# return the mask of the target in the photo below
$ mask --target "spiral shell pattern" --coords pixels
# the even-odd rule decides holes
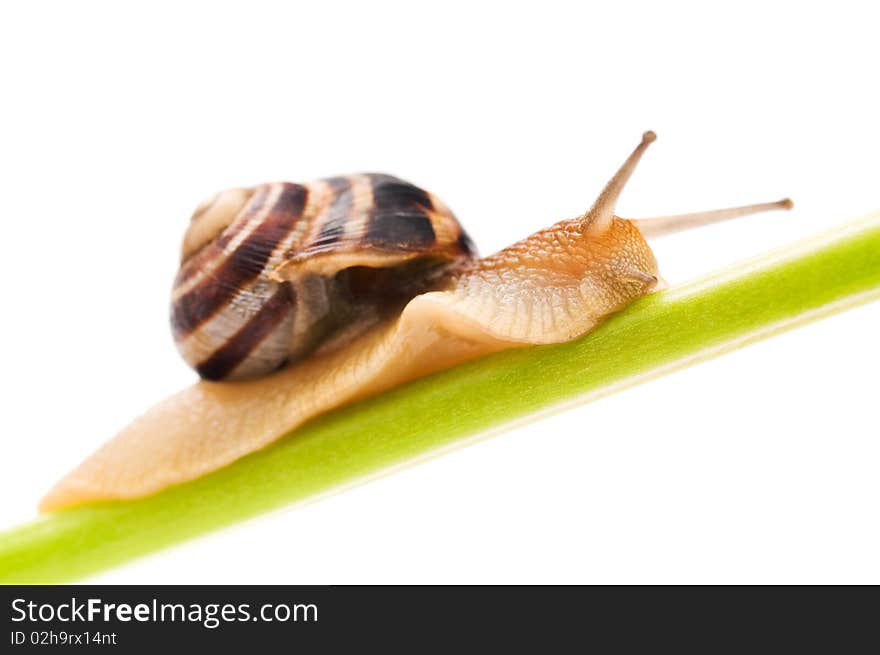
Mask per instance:
[[[386,174],[363,174],[322,179],[307,184],[273,183],[222,192],[196,209],[184,238],[181,263],[172,292],[171,322],[174,339],[185,360],[206,380],[239,379],[266,374],[311,352],[328,333],[357,317],[342,317],[337,307],[343,290],[348,298],[352,289],[340,290],[340,272],[355,267],[389,270],[414,261],[449,262],[468,261],[477,255],[471,241],[449,209],[440,200],[416,186]],[[407,285],[392,275],[385,284]]]

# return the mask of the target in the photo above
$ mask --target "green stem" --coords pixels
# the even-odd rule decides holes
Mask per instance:
[[[610,319],[587,336],[570,343],[503,352],[418,381],[314,420],[265,450],[246,457],[213,474],[142,499],[77,508],[51,515],[0,534],[0,582],[58,582],[76,579],[192,537],[359,480],[443,448],[467,443],[468,438],[568,404],[581,403],[842,309],[880,297],[880,213],[833,232],[694,283],[649,296]]]

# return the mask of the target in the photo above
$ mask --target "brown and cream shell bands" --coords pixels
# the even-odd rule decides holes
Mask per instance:
[[[184,239],[181,266],[174,284],[171,313],[172,334],[183,357],[206,379],[236,379],[266,374],[313,351],[329,338],[378,311],[396,293],[403,301],[430,288],[431,276],[419,274],[473,259],[477,252],[451,211],[433,195],[396,177],[380,174],[364,174],[323,179],[306,184],[274,183],[224,191],[196,209]],[[385,277],[376,278],[375,271],[385,271]]]

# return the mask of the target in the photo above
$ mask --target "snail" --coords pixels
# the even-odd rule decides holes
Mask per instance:
[[[137,498],[209,473],[267,445],[314,416],[440,370],[502,349],[568,341],[588,332],[609,315],[663,286],[654,255],[645,238],[768,210],[791,208],[790,200],[691,214],[635,220],[615,216],[617,199],[654,135],[648,131],[590,208],[580,216],[560,222],[490,256],[480,259],[472,242],[447,206],[432,194],[390,175],[368,174],[325,179],[307,184],[276,183],[222,192],[196,209],[183,240],[181,264],[172,293],[171,325],[178,350],[203,380],[152,407],[55,485],[40,504],[44,512],[95,501]]]

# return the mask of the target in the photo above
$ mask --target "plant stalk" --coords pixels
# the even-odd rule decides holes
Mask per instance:
[[[826,234],[695,282],[648,296],[611,318],[589,334],[573,342],[503,352],[428,377],[315,419],[262,451],[250,455],[214,473],[142,499],[101,504],[62,511],[0,533],[0,583],[56,583],[74,580],[234,523],[351,484],[522,421],[568,405],[579,404],[880,296],[880,214],[875,214]]]

